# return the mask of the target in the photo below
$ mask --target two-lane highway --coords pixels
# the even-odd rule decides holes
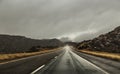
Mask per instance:
[[[73,52],[70,46],[66,46],[65,48],[64,46],[65,51],[66,52],[64,52],[59,56],[53,60],[47,65],[45,67],[45,65],[39,68],[35,71],[34,71],[30,74],[110,74],[108,73],[95,65],[86,60],[79,56],[75,53]]]
[[[10,61],[6,63],[0,63],[0,74],[30,74],[32,71],[41,66],[44,64],[49,63],[51,59],[52,59],[56,56],[57,56],[63,52],[65,50],[59,49],[53,52],[49,52],[47,53],[34,56],[28,57],[23,58]]]

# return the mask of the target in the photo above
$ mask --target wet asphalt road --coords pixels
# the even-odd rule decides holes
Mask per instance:
[[[39,69],[38,69],[32,73],[30,74],[110,74],[108,73],[95,65],[91,63],[83,58],[79,56],[75,53],[73,52],[71,47],[70,46],[66,46],[65,48],[64,46],[64,52],[59,55],[60,56],[54,57],[56,58],[52,60],[49,64],[45,65]]]

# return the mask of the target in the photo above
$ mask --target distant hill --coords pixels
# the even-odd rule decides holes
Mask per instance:
[[[77,46],[77,43],[75,42],[64,42],[65,45],[67,45],[75,47]]]
[[[111,52],[120,53],[120,26],[116,28],[112,31],[106,34],[100,35],[99,37],[92,39],[94,40],[89,40],[81,42],[76,46],[80,49],[87,49],[101,51]]]
[[[47,39],[39,40],[35,39],[27,38],[23,36],[18,36],[4,35],[0,35],[0,53],[11,53],[22,52],[26,52],[31,51],[31,48],[36,47],[40,46],[38,47],[41,48],[48,48],[53,47],[51,48],[55,47],[58,47],[63,45],[63,44],[60,40],[56,39]]]

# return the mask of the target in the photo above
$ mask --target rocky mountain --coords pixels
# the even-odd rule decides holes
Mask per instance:
[[[18,36],[4,35],[0,35],[0,53],[12,53],[21,52],[25,52],[32,51],[30,50],[34,47],[38,47],[39,45],[39,48],[52,48],[62,46],[63,44],[60,40],[54,39],[47,39],[39,40],[35,39],[27,38],[23,36]]]
[[[109,52],[120,53],[120,26],[116,28],[112,31],[106,34],[100,35],[99,37],[95,38],[93,40],[89,40],[81,42],[76,46],[80,49],[87,49],[99,51],[104,51]]]

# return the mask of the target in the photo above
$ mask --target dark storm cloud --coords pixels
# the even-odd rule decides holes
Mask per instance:
[[[23,35],[28,36],[34,38],[51,38],[55,37],[60,38],[68,37],[72,40],[79,41],[85,39],[89,39],[97,36],[100,34],[105,33],[120,25],[120,8],[119,10],[120,5],[120,1],[118,0],[0,0],[0,33],[3,34],[12,34]]]

